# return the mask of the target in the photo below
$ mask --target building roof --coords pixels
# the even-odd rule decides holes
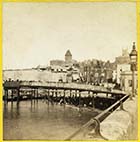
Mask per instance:
[[[54,69],[61,69],[66,70],[66,68],[58,65],[52,65],[51,68]]]
[[[67,50],[66,54],[64,55],[67,56],[72,56],[71,52],[69,51],[71,50]]]

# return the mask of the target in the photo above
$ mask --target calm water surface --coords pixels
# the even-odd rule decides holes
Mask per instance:
[[[79,109],[77,108],[65,105],[66,106],[56,105],[52,105],[42,101],[42,100],[37,101],[31,103],[31,101],[21,101],[18,108],[15,102],[11,105],[10,101],[7,106],[8,107],[4,107],[4,137],[5,140],[10,140],[14,139],[18,140],[23,139],[29,140],[33,139],[37,140],[41,139],[48,140],[62,140],[66,138],[76,131],[79,128],[85,123],[93,117],[97,115],[100,112],[94,110],[90,111],[85,110],[79,111]]]

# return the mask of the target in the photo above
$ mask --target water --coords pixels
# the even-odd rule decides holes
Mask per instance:
[[[79,128],[89,120],[93,117],[97,115],[99,113],[96,109],[96,111],[84,109],[81,111],[77,108],[65,105],[61,106],[62,105],[56,104],[52,105],[42,101],[42,100],[37,101],[31,103],[31,101],[21,101],[18,108],[15,101],[12,106],[10,101],[6,107],[4,107],[4,116],[3,114],[4,120],[4,140],[55,140],[63,140],[70,136],[72,134]]]

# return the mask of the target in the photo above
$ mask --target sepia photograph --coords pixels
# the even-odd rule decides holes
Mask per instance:
[[[138,71],[137,58],[138,54],[137,27],[137,6],[136,2],[119,2],[114,2],[4,2],[2,8],[2,70],[2,83],[3,127],[3,140],[69,140],[138,140]]]

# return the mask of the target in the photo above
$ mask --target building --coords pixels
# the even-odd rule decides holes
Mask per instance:
[[[116,80],[119,85],[121,81],[121,73],[127,71],[127,72],[130,71],[130,64],[118,64],[117,67],[116,76]]]
[[[65,61],[61,60],[51,60],[50,62],[50,66],[65,66]]]
[[[77,63],[78,65],[77,61],[72,59],[72,55],[70,51],[71,50],[67,50],[65,54],[65,60],[51,60],[50,63],[50,68],[52,73],[57,73],[55,74],[60,73],[65,73],[65,78],[67,79],[62,79],[63,81],[68,82],[78,82],[80,79],[78,66]]]
[[[132,91],[132,72],[130,71],[122,71],[121,74],[121,79],[120,77],[121,81],[121,84],[120,84],[123,91],[126,91],[129,95]],[[138,86],[137,81],[138,83],[137,76],[137,71],[135,71],[134,76],[134,83],[135,81],[134,86],[135,94],[137,91]]]
[[[77,61],[72,59],[72,55],[70,51],[71,50],[67,50],[65,54],[65,60],[51,60],[50,62],[50,66],[58,66],[69,67],[77,65]]]
[[[128,49],[123,49],[122,51],[122,55],[117,57],[116,57],[115,61],[116,67],[116,83],[120,84],[121,82],[121,73],[125,71],[128,72],[130,71],[130,59]]]
[[[113,64],[108,61],[106,62],[100,60],[94,59],[90,60],[84,61],[80,63],[80,71],[81,81],[89,84],[98,84],[96,85],[102,84],[108,82],[112,82],[113,74]]]
[[[77,82],[75,81],[79,80],[80,76],[79,78],[79,69],[76,67],[78,66],[77,63],[78,65],[77,61],[72,59],[72,55],[70,51],[71,50],[67,50],[65,54],[65,60],[51,60],[50,63],[51,72],[56,73],[61,73],[59,72],[66,73],[66,82]]]
[[[66,67],[55,65],[51,66],[50,65],[51,72],[59,73],[60,72],[65,72],[66,74],[67,70]]]
[[[130,63],[130,59],[128,49],[123,49],[122,51],[122,55],[115,58],[115,63],[118,64],[129,64]]]
[[[71,50],[67,50],[67,51],[65,55],[65,62],[71,62],[72,60],[72,55],[70,51]]]

